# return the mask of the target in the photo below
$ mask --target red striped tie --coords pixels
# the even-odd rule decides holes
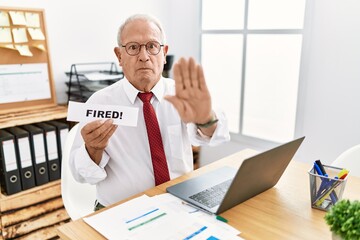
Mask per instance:
[[[143,113],[146,125],[151,155],[152,161],[155,180],[155,185],[158,185],[170,180],[168,168],[162,140],[160,130],[155,111],[150,102],[150,101],[154,93],[139,93],[138,95],[143,103]]]

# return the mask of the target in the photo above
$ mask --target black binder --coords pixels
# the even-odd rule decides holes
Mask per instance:
[[[14,136],[8,132],[4,130],[0,129],[0,168],[1,174],[0,179],[1,185],[7,194],[10,195],[22,191],[21,185],[20,174],[16,157],[15,143]]]
[[[16,153],[20,174],[22,189],[25,190],[29,189],[35,186],[36,186],[35,181],[35,177],[33,165],[32,161],[30,144],[28,132],[18,127],[10,127],[12,128],[7,128],[7,132],[8,131],[15,136],[15,145]]]
[[[54,121],[51,121],[45,122],[56,127],[57,143],[58,150],[60,162],[61,163],[62,156],[62,152],[65,145],[65,143],[69,129],[68,124],[67,124],[63,122],[52,120]]]
[[[31,152],[32,160],[34,168],[35,174],[35,181],[37,186],[39,186],[49,182],[49,175],[47,162],[46,157],[44,137],[44,130],[33,125],[22,125],[24,126],[20,126],[29,133],[29,136]]]
[[[35,125],[40,128],[43,129],[44,133],[45,150],[47,162],[48,163],[49,181],[53,181],[61,178],[61,169],[58,151],[57,145],[56,132],[56,128],[53,126],[43,122],[40,123],[36,123]]]

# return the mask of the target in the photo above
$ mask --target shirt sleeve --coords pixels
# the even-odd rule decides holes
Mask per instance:
[[[215,146],[220,144],[226,142],[230,141],[230,137],[227,120],[225,115],[223,111],[219,109],[214,109],[214,111],[218,120],[216,129],[215,130],[212,137],[209,137],[201,133],[201,132],[194,123],[189,123],[188,126],[188,132],[190,139],[192,145],[197,146],[204,145],[211,146]]]
[[[108,154],[104,151],[99,165],[96,164],[90,157],[85,147],[82,137],[80,133],[80,125],[77,133],[70,153],[70,157],[69,161],[70,169],[75,180],[82,183],[86,183],[95,184],[105,179],[107,176],[105,169],[104,169],[110,158]]]

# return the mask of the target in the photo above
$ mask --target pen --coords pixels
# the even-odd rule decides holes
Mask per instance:
[[[315,202],[316,207],[317,206],[320,206],[326,198],[330,196],[331,198],[331,194],[335,194],[334,189],[341,184],[341,181],[336,181],[339,179],[340,179],[344,180],[348,173],[348,170],[344,169],[339,172],[337,177],[335,177],[335,181],[333,180],[330,181],[333,182],[330,188],[320,194],[320,195]],[[335,204],[335,203],[332,198],[333,204]]]
[[[343,179],[345,178],[349,171],[345,169],[342,169],[338,174],[338,178]]]
[[[321,177],[321,184],[317,193],[317,197],[319,200],[319,197],[323,195],[331,187],[334,182],[334,180],[332,180],[324,178]],[[328,176],[326,173],[325,169],[320,160],[316,160],[314,163],[314,167],[317,173],[321,176],[328,177]],[[335,192],[330,192],[330,196],[331,200],[333,203],[334,204],[337,202],[338,198]]]
[[[315,205],[318,206],[320,206],[327,197],[332,194],[334,189],[338,186],[339,186],[341,182],[335,182],[330,189],[329,189],[325,192],[315,201]],[[333,204],[335,204],[334,201]]]
[[[320,168],[316,161],[314,163],[314,167],[316,171],[319,175],[323,176],[323,173]]]
[[[228,220],[220,216],[221,215],[216,215],[216,219],[223,222],[227,223],[228,221]]]
[[[210,215],[214,215],[217,220],[227,223],[228,221],[228,220],[224,218],[219,215],[214,214],[211,212],[207,211],[207,210],[200,207],[194,205],[190,203],[182,201],[182,204],[189,206],[195,209],[203,212]]]
[[[320,160],[316,160],[315,162],[316,162],[322,172],[323,175],[327,175],[326,172],[326,171]]]
[[[338,177],[341,179],[345,179],[345,178],[348,174],[349,173],[345,173],[340,176]]]

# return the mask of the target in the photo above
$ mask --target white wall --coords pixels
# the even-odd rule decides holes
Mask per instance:
[[[168,40],[170,47],[169,53],[174,54],[176,58],[183,57],[194,57],[198,62],[200,58],[200,39],[201,35],[200,28],[200,0],[170,0],[169,3],[169,7],[167,11],[166,11],[168,19],[164,22],[169,23],[167,30],[168,36],[169,34]]]
[[[330,163],[342,152],[353,145],[360,144],[360,30],[360,1],[354,0],[339,1],[335,0],[318,0],[313,2],[313,17],[311,21],[311,32],[308,40],[310,44],[306,55],[302,78],[305,83],[301,97],[302,107],[302,125],[298,131],[307,137],[302,150],[299,154],[299,158],[310,162],[319,158],[326,163]]]

